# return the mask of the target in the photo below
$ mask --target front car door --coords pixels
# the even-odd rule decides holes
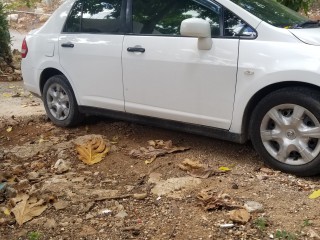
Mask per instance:
[[[132,12],[132,17],[128,27],[131,33],[125,36],[123,50],[123,73],[125,108],[127,112],[132,113],[209,126],[224,129],[229,129],[231,123],[236,82],[239,38],[233,31],[239,24],[243,24],[239,18],[213,1],[199,0],[187,0],[183,1],[175,0],[156,0],[150,1],[132,0],[132,6],[128,6],[128,12]],[[181,21],[193,17],[206,19],[211,24],[213,45],[211,50],[199,50],[197,46],[197,38],[180,36],[180,27]]]
[[[77,0],[74,4],[59,39],[59,45],[60,63],[64,69],[70,81],[72,82],[78,97],[78,101],[80,105],[99,107],[113,110],[124,111],[123,85],[122,82],[122,65],[121,60],[122,44],[124,36],[123,31],[123,25],[125,22],[125,13],[126,1],[116,0]]]

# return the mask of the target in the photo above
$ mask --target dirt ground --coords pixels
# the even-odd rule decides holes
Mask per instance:
[[[319,178],[300,178],[269,169],[261,161],[249,143],[245,145],[241,145],[194,135],[96,117],[87,118],[84,123],[76,128],[58,128],[51,124],[45,116],[41,101],[32,97],[24,90],[21,82],[0,83],[0,239],[320,239],[319,199],[309,199],[308,196],[315,190],[320,189]],[[110,151],[102,161],[93,165],[87,165],[79,160],[74,144],[83,136],[89,137],[93,134],[102,136],[110,147]],[[133,158],[130,154],[132,150],[147,146],[149,140],[172,140],[173,145],[191,149],[181,152],[173,153],[158,157],[151,164],[146,164],[144,159]],[[195,178],[179,167],[185,158],[206,164],[214,172],[207,178]],[[242,221],[229,215],[230,211],[242,209],[249,200],[261,204],[248,218]],[[35,209],[23,209],[18,213],[14,211],[22,194],[28,197],[27,205],[37,202],[46,209],[38,216],[33,216]],[[20,224],[16,221],[19,216],[26,220],[29,215],[31,220]],[[200,193],[205,188],[210,198],[204,199]],[[224,172],[217,170],[221,167],[228,167],[231,171]],[[60,170],[57,161],[65,165]]]
[[[102,240],[135,239],[229,239],[320,239],[319,198],[310,199],[309,195],[320,188],[319,177],[307,178],[300,178],[273,170],[264,165],[249,143],[242,145],[185,133],[150,127],[98,117],[89,117],[77,128],[57,128],[47,118],[41,101],[24,90],[22,82],[0,82],[0,240],[22,239],[34,240],[45,239],[98,239]],[[101,137],[106,144],[109,151],[101,162],[89,166],[79,159],[76,147],[95,137]],[[19,16],[19,22],[11,24],[17,30],[26,30],[25,26],[40,24],[41,20],[26,14]],[[171,141],[175,147],[185,147],[190,149],[171,153],[155,140]],[[163,153],[152,162],[148,163],[151,157],[146,155],[149,149]],[[182,167],[183,162],[191,162],[189,171]],[[319,18],[319,10],[313,10],[314,19]]]

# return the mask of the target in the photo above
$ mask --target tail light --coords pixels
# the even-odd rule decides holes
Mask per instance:
[[[22,58],[26,58],[28,52],[28,48],[27,43],[25,37],[22,43],[21,54]]]

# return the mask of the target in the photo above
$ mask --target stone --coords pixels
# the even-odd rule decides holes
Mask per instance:
[[[34,181],[39,179],[39,173],[35,172],[32,172],[28,173],[27,177],[29,181]]]
[[[233,210],[228,213],[230,220],[232,220],[234,222],[243,224],[247,223],[250,219],[251,217],[249,212],[245,209],[236,209],[238,210]]]
[[[57,226],[57,224],[55,220],[53,219],[47,219],[43,226],[45,227],[43,228],[50,229],[55,229]]]
[[[81,230],[80,235],[79,233],[80,237],[81,237],[90,236],[88,235],[93,235],[97,234],[97,230],[90,226],[85,225]]]
[[[17,22],[19,17],[19,15],[17,14],[9,14],[7,17],[7,19],[8,21]]]
[[[147,198],[147,193],[143,193],[139,194],[133,194],[133,198],[138,200],[142,200],[146,198]]]
[[[252,201],[247,201],[244,205],[245,209],[250,213],[257,212],[263,212],[264,210],[264,208],[262,204],[258,202]]]
[[[117,214],[114,216],[118,218],[122,218],[122,219],[126,217],[127,216],[129,215],[123,210],[122,210]]]
[[[166,196],[177,199],[182,197],[186,191],[193,189],[203,182],[200,179],[191,177],[182,177],[180,178],[171,178],[165,181],[161,181],[157,183],[155,187],[151,190],[152,193],[158,196]]]
[[[46,15],[48,14],[44,15],[41,15],[39,19],[40,22],[43,23],[47,21],[50,17],[50,15]]]
[[[54,168],[57,174],[62,174],[68,171],[70,171],[68,170],[72,167],[70,167],[70,163],[62,159],[58,159],[54,166]]]
[[[17,190],[13,188],[8,186],[6,189],[5,194],[6,198],[8,199],[13,198],[17,196]]]
[[[53,205],[56,211],[57,210],[61,210],[67,208],[69,206],[69,202],[61,200],[58,201],[53,204]]]
[[[151,174],[150,172],[148,183],[157,183],[161,180],[162,174],[160,173],[152,172]]]

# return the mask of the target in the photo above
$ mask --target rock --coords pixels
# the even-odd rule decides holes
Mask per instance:
[[[247,223],[250,219],[251,217],[249,212],[245,209],[236,209],[238,210],[233,210],[228,213],[229,215],[230,220],[232,220],[234,222],[243,224]]]
[[[62,151],[58,151],[57,157],[59,158],[57,159],[67,159],[68,158],[68,154],[66,150],[60,150]]]
[[[262,204],[254,201],[247,201],[244,205],[245,209],[250,213],[257,212],[263,212],[264,210],[264,208]]]
[[[18,19],[18,23],[20,24],[26,22],[27,18],[26,17],[22,17]]]
[[[202,182],[200,179],[191,177],[183,177],[179,178],[172,178],[165,181],[161,181],[157,183],[155,187],[151,190],[152,193],[159,196],[163,196],[164,195],[169,197],[178,199],[183,197],[185,192],[192,189],[196,187]]]
[[[5,155],[3,150],[0,149],[0,161],[3,160],[4,160]],[[1,128],[1,127],[0,126],[0,128]]]
[[[8,199],[13,198],[17,196],[17,190],[11,187],[7,187],[5,193],[6,198]]]
[[[149,183],[157,183],[161,180],[162,174],[154,172],[152,172],[149,176],[148,184]]]
[[[47,219],[43,226],[45,227],[43,228],[50,229],[55,229],[57,226],[57,224],[55,220],[53,219]]]
[[[138,200],[142,200],[146,198],[147,197],[147,193],[143,193],[139,194],[133,194],[133,198]]]
[[[44,168],[45,167],[45,163],[42,161],[33,161],[31,164],[31,168],[34,170],[40,170]]]
[[[67,208],[69,206],[69,202],[61,200],[58,200],[60,201],[54,203],[53,205],[56,210],[61,210]]]
[[[49,141],[46,141],[41,143],[35,144],[27,143],[21,146],[16,146],[11,149],[9,149],[8,153],[10,153],[14,155],[15,157],[23,159],[31,158],[39,154],[39,153],[43,153],[49,150],[53,145],[53,143]]]
[[[84,237],[86,236],[93,235],[97,234],[96,228],[95,230],[93,227],[85,225],[82,229],[79,235],[81,236],[79,237]]]
[[[66,172],[70,170],[68,169],[72,168],[70,167],[70,163],[62,159],[58,159],[54,166],[54,170],[55,169],[57,174],[61,174]]]
[[[308,235],[311,237],[309,238],[316,239],[320,239],[320,237],[314,230],[310,229],[309,228]]]
[[[17,14],[9,14],[7,17],[7,19],[8,21],[17,22],[19,17],[19,15]]]
[[[233,183],[231,187],[233,189],[238,189],[240,187],[235,183]]]
[[[27,177],[29,181],[34,181],[39,179],[39,173],[35,172],[32,172],[28,173]]]
[[[262,180],[267,180],[269,177],[266,175],[257,175],[257,179]]]
[[[129,215],[123,210],[122,210],[116,215],[114,216],[118,218],[122,218],[122,219],[126,217],[127,216]]]
[[[43,14],[44,13],[44,9],[42,8],[36,8],[34,11],[35,14]]]
[[[39,19],[40,22],[43,23],[47,21],[50,17],[50,15],[41,15]]]

